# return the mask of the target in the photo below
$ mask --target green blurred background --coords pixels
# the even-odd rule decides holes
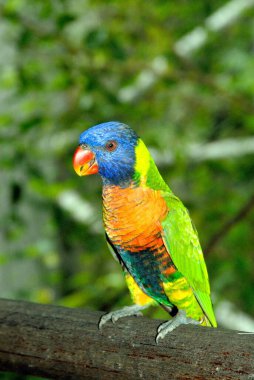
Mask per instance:
[[[217,317],[221,326],[254,331],[254,236],[253,232],[254,220],[254,6],[254,0],[235,0],[157,1],[45,0],[10,0],[0,2],[0,140],[1,174],[0,201],[1,208],[0,297],[96,309],[107,311],[131,303],[119,265],[112,258],[105,243],[101,214],[101,183],[99,177],[78,178],[72,168],[72,157],[80,132],[97,123],[112,120],[119,120],[132,126],[142,137],[151,150],[164,178],[189,209],[197,228],[206,257]],[[145,313],[151,317],[168,318],[163,311],[155,308]],[[10,379],[9,375],[0,374],[1,378]]]

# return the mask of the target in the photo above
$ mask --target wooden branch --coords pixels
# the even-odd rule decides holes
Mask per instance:
[[[248,200],[236,214],[229,220],[224,224],[221,227],[210,239],[204,251],[206,255],[210,253],[218,243],[218,242],[226,236],[234,226],[247,216],[252,210],[254,206],[254,194],[252,194],[250,198]]]
[[[203,46],[207,41],[210,33],[219,33],[225,28],[232,24],[244,14],[249,9],[253,8],[254,4],[254,0],[232,0],[227,3],[221,7],[211,15],[204,21],[204,25],[200,25],[190,32],[185,35],[179,40],[175,44],[174,49],[176,53],[181,57],[185,58],[189,58],[195,51]]]
[[[22,374],[29,374],[56,379],[129,379],[183,379],[203,379],[254,379],[254,335],[240,334],[234,331],[193,326],[180,326],[156,346],[155,342],[155,335],[156,329],[161,321],[135,317],[122,319],[115,324],[108,323],[102,331],[98,331],[98,322],[102,313],[98,312],[47,305],[42,305],[19,301],[0,300],[0,371],[12,371]]]
[[[218,160],[233,159],[247,155],[254,155],[254,137],[245,137],[247,138],[236,139],[232,138],[224,139],[212,142],[206,143],[187,144],[185,148],[184,155],[187,161],[191,163],[196,163],[214,160]],[[175,157],[172,153],[167,150],[163,151],[162,152],[152,148],[148,149],[151,151],[157,165],[161,167],[162,166],[166,166],[175,164]]]
[[[208,40],[210,33],[221,33],[222,30],[233,23],[254,6],[254,0],[231,0],[209,16],[208,18],[204,20],[204,23],[196,27],[178,40],[173,46],[174,52],[180,57],[184,59],[190,59],[194,52],[201,48]],[[159,55],[152,60],[147,66],[147,68],[141,71],[137,76],[133,83],[120,89],[117,95],[120,102],[125,103],[129,103],[134,102],[150,89],[168,72],[169,68],[168,59],[163,55]]]

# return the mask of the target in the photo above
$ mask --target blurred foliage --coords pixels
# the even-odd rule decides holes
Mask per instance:
[[[208,16],[225,4],[223,0],[207,0],[168,2],[161,0],[146,2],[140,0],[123,2],[112,1],[64,0],[44,1],[10,0],[0,2],[0,86],[1,222],[0,280],[1,296],[72,306],[108,310],[131,302],[119,267],[110,256],[104,239],[101,218],[101,183],[98,177],[78,178],[72,168],[71,160],[80,132],[99,122],[118,119],[132,126],[150,147],[177,157],[170,165],[161,165],[161,171],[173,190],[186,204],[197,227],[204,250],[227,221],[231,220],[253,195],[254,175],[253,155],[230,156],[223,159],[198,161],[188,160],[186,153],[188,146],[195,143],[203,145],[230,138],[236,140],[253,135],[254,129],[253,101],[254,97],[254,9],[245,11],[242,17],[223,30],[209,35],[208,41],[188,59],[180,58],[174,51],[175,43],[184,35],[203,23]],[[250,210],[227,231],[206,256],[212,287],[217,300],[226,298],[250,315],[254,315],[253,290],[254,283],[253,236],[254,213]],[[152,61],[167,68],[145,91],[139,91],[140,72],[144,81],[148,80]],[[137,86],[136,96],[128,100],[121,94]],[[163,311],[152,310],[149,315],[166,317]]]

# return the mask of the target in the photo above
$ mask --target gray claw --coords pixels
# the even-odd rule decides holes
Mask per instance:
[[[185,311],[183,310],[179,310],[175,317],[171,320],[163,323],[159,326],[157,330],[158,332],[156,338],[156,342],[158,345],[159,340],[164,338],[167,334],[173,331],[174,329],[182,324],[191,324],[198,325],[201,323],[198,321],[187,317]]]
[[[103,326],[105,324],[109,321],[111,320],[114,324],[118,319],[128,316],[141,316],[143,315],[141,311],[142,310],[149,306],[148,305],[144,306],[135,305],[131,306],[128,306],[116,311],[110,312],[102,316],[99,322],[99,328],[100,330]]]

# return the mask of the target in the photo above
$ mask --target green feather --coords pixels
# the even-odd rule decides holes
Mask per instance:
[[[212,326],[216,327],[217,325],[210,296],[210,289],[208,275],[206,266],[196,230],[192,223],[187,210],[179,199],[174,195],[161,176],[154,161],[144,143],[140,138],[135,150],[136,157],[135,174],[135,180],[140,186],[144,186],[160,191],[167,204],[169,211],[164,221],[162,221],[164,243],[171,257],[173,262],[177,269],[186,279],[191,287],[196,298],[202,310]]]
[[[179,199],[175,196],[173,194],[162,192],[162,195],[168,205],[169,211],[166,218],[162,223],[163,229],[163,238],[166,246],[176,267],[183,275],[185,277],[192,288],[196,298],[202,309],[212,326],[216,327],[217,325],[210,297],[210,289],[208,275],[201,247],[199,241],[197,233],[192,223],[187,210]]]
[[[154,190],[159,190],[170,191],[167,185],[161,176],[155,163],[146,146],[140,138],[135,149],[136,162],[134,169],[134,181],[142,186],[146,186]]]

